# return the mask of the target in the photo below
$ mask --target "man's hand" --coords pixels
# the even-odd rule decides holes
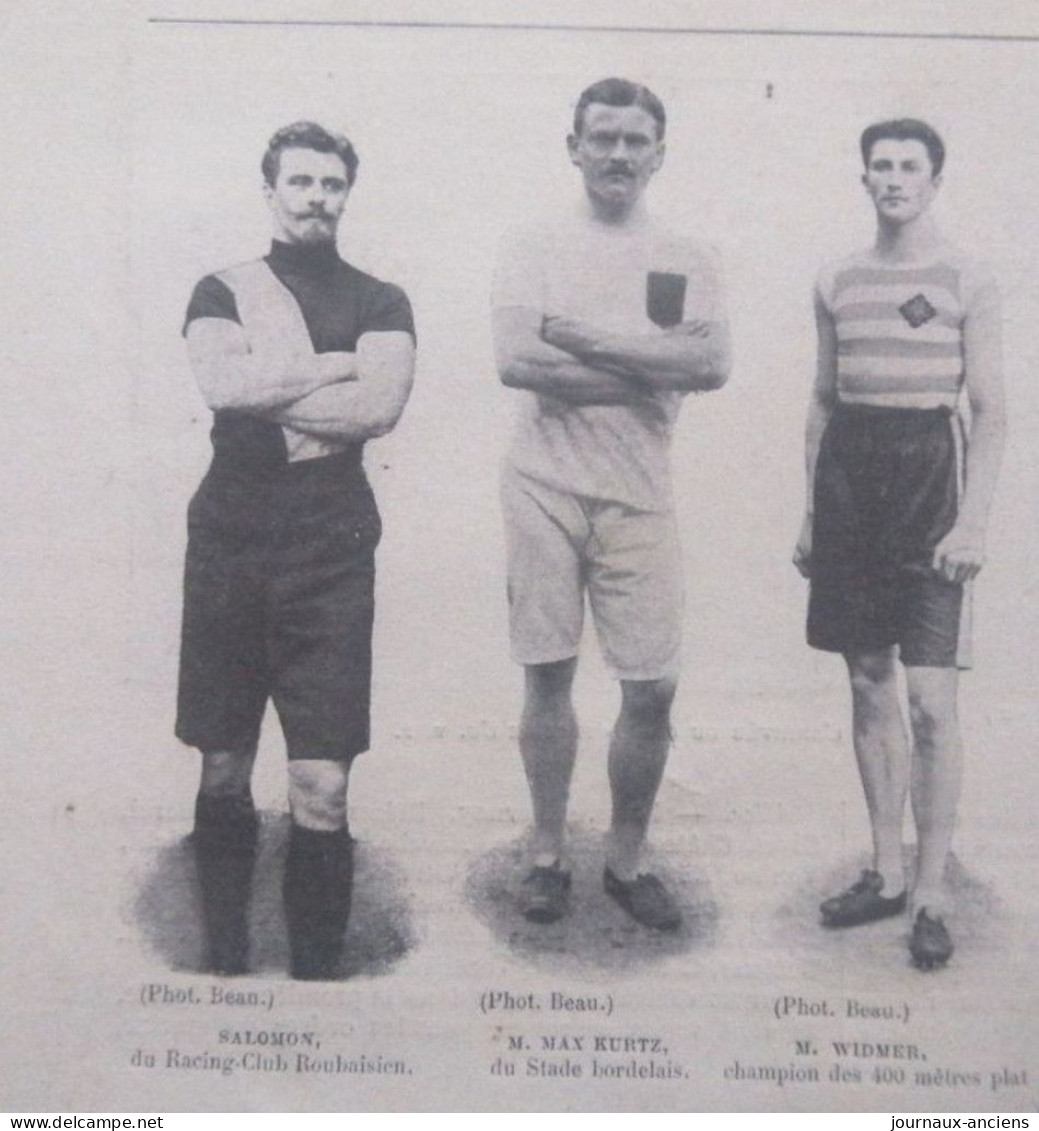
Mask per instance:
[[[314,360],[318,373],[322,379],[324,384],[332,384],[343,381],[354,381],[358,379],[356,367],[356,352],[331,351],[315,355]]]
[[[352,372],[292,403],[266,414],[267,418],[295,430],[318,438],[345,441],[364,440],[384,435],[396,425],[410,394],[413,381],[415,349],[411,335],[404,331],[368,331],[359,338],[355,355],[343,355],[354,359]]]
[[[648,401],[652,394],[646,383],[626,372],[608,365],[591,365],[579,360],[572,351],[578,340],[596,332],[592,327],[566,318],[546,318],[542,312],[532,307],[501,307],[493,311],[493,325],[497,367],[501,381],[507,387],[527,390],[538,395],[544,408],[551,412],[554,403],[564,412],[565,407],[627,405]],[[551,334],[569,343],[569,348],[552,344],[545,335],[545,321],[551,323]]]
[[[187,331],[186,343],[191,367],[207,405],[214,411],[228,409],[262,415],[273,409],[280,409],[321,388],[356,379],[355,353],[343,351],[318,354],[303,349],[293,354],[291,347],[253,354],[243,328],[239,324],[220,318],[200,318],[192,321]]]
[[[806,512],[803,521],[801,529],[792,559],[794,565],[804,578],[810,578],[811,572],[812,539],[813,527],[813,518],[811,514]]]
[[[948,582],[961,584],[972,579],[980,572],[985,560],[985,531],[977,527],[956,524],[935,548],[932,565]]]

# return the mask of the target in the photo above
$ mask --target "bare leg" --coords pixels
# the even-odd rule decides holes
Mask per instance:
[[[202,764],[200,786],[200,793],[212,796],[229,796],[244,797],[249,795],[251,778],[257,753],[257,743],[255,739],[249,746],[237,751],[224,751],[202,752]]]
[[[910,714],[915,746],[912,767],[911,799],[918,840],[918,868],[913,898],[914,912],[923,906],[939,914],[944,907],[943,876],[953,834],[961,784],[963,756],[957,712],[958,673],[955,669],[912,667],[907,669]]]
[[[293,822],[299,826],[320,831],[333,832],[347,827],[347,792],[350,763],[315,759],[297,759],[289,763],[289,801]]]
[[[542,665],[530,665],[525,668],[525,698],[519,736],[519,744],[532,801],[535,827],[532,848],[535,866],[550,867],[559,861],[563,851],[569,788],[576,757],[578,729],[571,698],[571,689],[577,662],[575,658]]]
[[[883,892],[884,898],[893,898],[905,889],[902,855],[902,827],[908,783],[908,757],[906,732],[898,697],[894,649],[882,652],[846,655],[853,699],[853,741],[870,820],[874,846],[874,868],[884,880]]]
[[[609,754],[609,773],[612,795],[612,818],[606,863],[618,879],[629,882],[637,875],[641,852],[671,743],[670,710],[677,687],[672,679],[647,681],[622,681],[622,705],[611,739]]]

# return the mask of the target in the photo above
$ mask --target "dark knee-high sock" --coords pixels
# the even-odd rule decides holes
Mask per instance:
[[[347,829],[328,832],[309,829],[293,823],[291,827],[283,890],[291,959],[291,972],[294,979],[329,980],[335,978],[350,910],[353,875],[353,842]]]
[[[248,961],[248,913],[257,842],[258,820],[251,796],[227,796],[199,793],[196,801],[193,839],[209,953],[208,965],[214,973],[229,975],[245,973]]]

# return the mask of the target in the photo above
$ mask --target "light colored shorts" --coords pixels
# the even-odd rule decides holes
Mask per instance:
[[[643,681],[677,677],[680,662],[683,597],[681,554],[673,512],[644,512],[620,504],[563,493],[505,466],[501,482],[506,535],[510,629],[513,660],[524,665],[551,663],[577,656],[582,635],[585,589],[605,663],[618,680]]]

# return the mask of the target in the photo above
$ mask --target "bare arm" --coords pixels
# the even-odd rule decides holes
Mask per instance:
[[[312,352],[281,356],[262,356],[251,353],[244,331],[239,324],[223,318],[197,318],[189,324],[186,340],[190,364],[206,403],[212,410],[231,409],[255,413],[289,404],[319,388],[353,380],[355,373],[354,353],[344,352],[316,354]]]
[[[497,307],[493,313],[493,329],[498,371],[503,384],[511,388],[525,389],[575,405],[605,405],[630,404],[645,399],[650,390],[647,384],[639,380],[579,361],[569,352],[542,339],[542,313],[530,307]]]
[[[731,367],[731,352],[728,328],[724,322],[693,320],[661,332],[638,335],[624,335],[609,333],[579,320],[548,316],[543,322],[542,335],[546,342],[566,351],[585,363],[638,379],[655,389],[686,391],[707,391],[720,388],[727,380]]]
[[[956,523],[935,550],[933,566],[950,581],[963,582],[973,578],[984,564],[986,528],[1001,463],[1005,432],[1005,416],[1002,372],[1001,317],[998,293],[993,285],[981,294],[975,309],[969,312],[964,325],[963,339],[966,385],[971,411],[971,434],[966,463],[966,488]]]
[[[402,414],[413,385],[415,349],[411,335],[402,331],[379,331],[363,334],[358,342],[356,356],[356,380],[324,386],[292,403],[265,413],[266,418],[317,437],[347,440],[362,440],[384,435],[393,429]]]
[[[812,545],[812,531],[816,466],[822,438],[837,400],[837,337],[834,321],[817,291],[814,303],[817,337],[816,371],[809,399],[805,433],[806,502],[803,523],[793,559],[795,565],[804,576],[809,576]]]

